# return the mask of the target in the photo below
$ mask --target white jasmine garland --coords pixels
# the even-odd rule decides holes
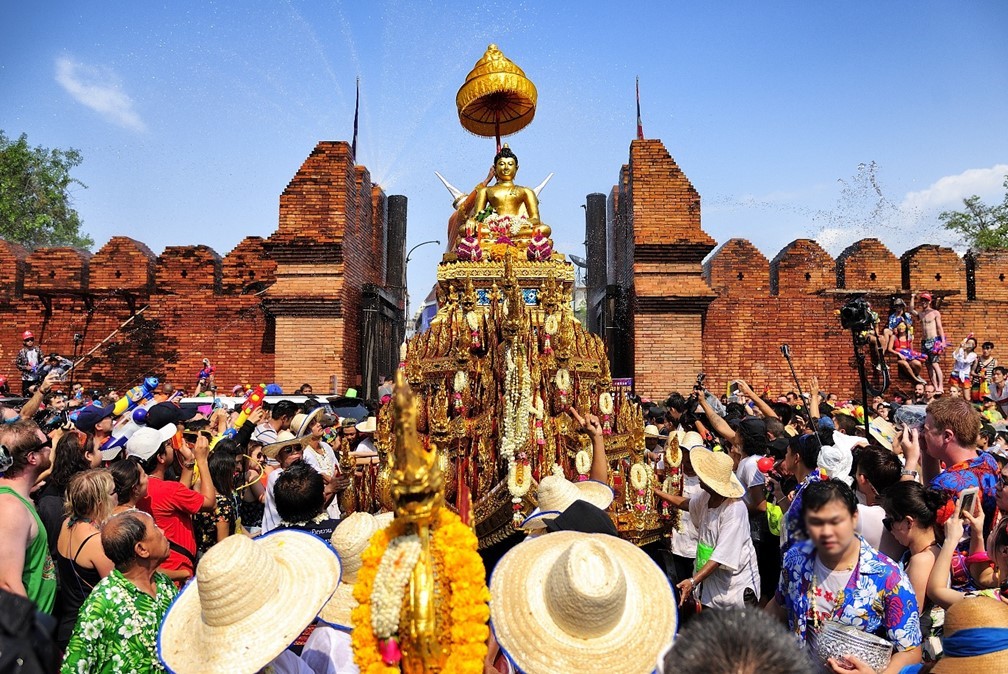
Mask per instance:
[[[559,390],[565,393],[569,391],[571,380],[569,371],[565,368],[561,368],[557,370],[554,378],[554,382]]]
[[[398,632],[398,627],[403,598],[413,569],[418,561],[421,550],[420,538],[415,534],[398,536],[390,542],[383,555],[377,570],[370,599],[372,628],[377,639],[387,639]]]
[[[579,474],[584,475],[588,474],[590,470],[592,461],[592,455],[586,450],[583,449],[578,451],[575,457],[575,467]]]
[[[651,471],[650,467],[642,463],[636,463],[631,466],[630,475],[630,481],[632,486],[639,491],[647,490],[651,480]]]
[[[554,335],[558,332],[560,323],[558,315],[554,313],[547,316],[544,322],[544,330],[549,335]]]
[[[531,390],[531,381],[529,368],[515,359],[514,346],[508,346],[505,352],[505,389],[503,429],[500,442],[500,453],[506,459],[508,467],[508,487],[512,497],[519,498],[526,494],[531,484],[531,473],[526,460],[521,462],[525,465],[520,475],[517,469],[517,454],[526,449],[530,435],[529,417],[532,409]]]
[[[472,331],[478,330],[478,326],[479,327],[477,314],[473,311],[466,312],[466,321],[469,328]]]
[[[612,395],[608,392],[603,392],[599,397],[599,408],[602,413],[606,415],[611,415],[614,410],[614,403]]]
[[[454,374],[453,387],[454,392],[459,393],[463,392],[468,384],[468,379],[467,374],[464,370],[459,370]]]

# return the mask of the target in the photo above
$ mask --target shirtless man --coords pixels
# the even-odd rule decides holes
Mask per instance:
[[[942,324],[940,312],[932,307],[932,297],[930,293],[925,292],[920,294],[919,298],[920,310],[916,313],[922,324],[923,335],[922,346],[922,351],[927,357],[927,366],[931,381],[937,393],[943,393],[943,374],[939,362],[940,355],[946,343],[946,338]]]

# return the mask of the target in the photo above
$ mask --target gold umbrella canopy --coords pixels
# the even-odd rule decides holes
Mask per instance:
[[[456,101],[460,122],[465,129],[479,136],[498,138],[498,144],[500,137],[518,132],[530,123],[534,117],[537,98],[536,87],[520,68],[507,58],[495,45],[491,44],[469,74],[456,96]]]

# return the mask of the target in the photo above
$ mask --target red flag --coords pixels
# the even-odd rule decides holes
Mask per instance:
[[[359,76],[356,81],[356,91],[355,110],[353,126],[352,148],[352,152],[355,162],[356,160],[358,129],[359,105]]]
[[[637,117],[637,138],[643,141],[644,137],[642,124],[640,104],[639,81],[639,76],[636,80],[636,95]]]

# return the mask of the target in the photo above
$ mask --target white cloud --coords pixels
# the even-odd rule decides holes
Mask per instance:
[[[107,120],[117,125],[136,131],[144,131],[147,127],[135,109],[133,101],[122,89],[120,78],[111,69],[87,65],[64,56],[56,60],[56,80],[74,99],[102,115]]]
[[[975,195],[983,197],[997,196],[1001,189],[1005,176],[1008,172],[1008,164],[998,164],[990,168],[970,169],[956,175],[942,177],[924,190],[907,193],[900,206],[902,210],[912,213],[919,213],[937,209],[946,210],[960,207],[962,199]]]

